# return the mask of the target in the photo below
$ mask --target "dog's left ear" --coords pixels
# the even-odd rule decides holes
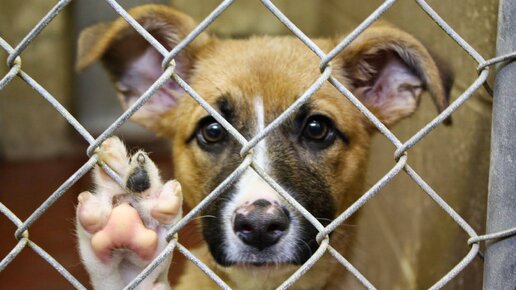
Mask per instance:
[[[110,75],[117,91],[120,102],[125,109],[132,105],[159,78],[163,72],[161,65],[164,57],[124,20],[120,18],[114,21],[95,25],[86,29],[81,33],[78,44],[78,58],[77,69],[82,70],[94,62],[100,60]],[[159,42],[168,50],[172,49],[196,27],[196,23],[191,17],[172,8],[162,5],[148,4],[133,9],[129,11],[133,18],[142,26]],[[172,80],[166,80],[163,86],[132,116],[132,120],[155,132],[161,133],[163,129],[160,121],[165,113],[176,107],[177,103],[184,94],[183,90]],[[209,37],[206,33],[202,33],[176,56],[175,61],[176,65],[175,72],[182,78],[188,81],[192,75],[198,54],[209,41]]]
[[[410,35],[396,28],[389,26],[373,26],[365,31],[342,52],[338,57],[339,66],[343,68],[343,74],[347,79],[349,88],[386,126],[392,126],[398,121],[412,114],[417,108],[421,93],[426,90],[430,93],[439,112],[443,110],[448,106],[450,89],[453,82],[453,77],[446,68],[439,69],[434,59],[423,45],[416,39]],[[450,123],[450,118],[445,123]]]

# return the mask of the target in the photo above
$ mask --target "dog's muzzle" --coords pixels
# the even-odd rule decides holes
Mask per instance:
[[[276,203],[272,203],[264,199],[260,199],[240,207],[235,212],[233,222],[233,230],[237,237],[244,243],[261,251],[275,245],[287,232],[290,225],[290,215],[287,209]]]

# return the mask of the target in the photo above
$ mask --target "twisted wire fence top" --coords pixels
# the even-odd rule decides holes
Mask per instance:
[[[313,83],[294,103],[263,130],[248,141],[174,71],[175,67],[174,57],[190,43],[232,4],[234,0],[223,0],[195,29],[169,52],[114,0],[105,1],[122,17],[164,57],[162,75],[143,93],[141,97],[101,134],[96,139],[42,86],[23,70],[21,54],[53,19],[69,4],[72,0],[60,0],[19,43],[13,47],[0,36],[0,46],[8,55],[6,60],[9,70],[5,76],[0,76],[0,92],[16,77],[20,78],[53,106],[66,120],[89,144],[85,154],[90,158],[41,204],[26,220],[22,221],[4,205],[0,202],[0,212],[11,220],[17,227],[15,234],[18,243],[0,263],[0,271],[6,268],[24,248],[28,247],[32,249],[55,269],[77,289],[86,288],[50,255],[31,240],[29,236],[29,229],[74,183],[93,168],[98,161],[96,151],[102,142],[114,134],[116,130],[130,118],[167,80],[172,78],[189,95],[210,114],[242,145],[241,154],[242,160],[240,165],[218,186],[176,224],[170,230],[167,235],[169,245],[125,289],[133,289],[158,265],[168,257],[175,248],[196,265],[218,285],[224,289],[229,289],[228,285],[186,248],[177,241],[177,232],[187,224],[243,174],[250,167],[312,224],[319,232],[317,236],[319,248],[296,272],[280,285],[277,289],[285,289],[291,286],[305,273],[327,252],[332,256],[355,277],[366,289],[375,289],[374,285],[353,265],[331,246],[329,234],[355,213],[398,174],[403,171],[437,204],[455,221],[470,238],[463,243],[471,247],[467,255],[429,289],[440,289],[462,271],[479,253],[479,242],[489,239],[502,238],[514,235],[516,229],[481,236],[422,179],[409,165],[407,152],[469,99],[482,85],[486,85],[489,74],[489,67],[496,63],[514,60],[516,53],[486,60],[462,38],[424,0],[415,0],[419,7],[449,35],[478,65],[479,75],[474,82],[441,113],[405,142],[401,141],[342,84],[332,74],[331,61],[392,6],[397,0],[386,0],[327,54],[323,51],[269,0],[261,0],[261,3],[320,59],[321,74]],[[330,224],[324,226],[296,200],[292,197],[254,161],[252,148],[282,123],[301,106],[325,83],[331,84],[357,108],[396,148],[394,153],[395,165],[346,210],[338,215]],[[101,164],[106,172],[116,181],[123,185],[120,177],[105,164]]]

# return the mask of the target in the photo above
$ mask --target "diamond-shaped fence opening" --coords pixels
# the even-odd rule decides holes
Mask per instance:
[[[476,232],[409,164],[407,152],[468,100],[482,85],[486,86],[489,73],[489,67],[497,63],[513,60],[516,54],[513,52],[487,61],[463,39],[423,0],[415,0],[421,9],[478,64],[479,77],[442,112],[406,141],[402,141],[365,107],[355,95],[332,75],[332,60],[358,37],[364,31],[395,4],[395,0],[386,0],[328,53],[324,52],[287,17],[271,0],[260,0],[263,5],[320,59],[320,75],[306,91],[279,116],[255,136],[248,140],[221,115],[212,107],[184,80],[175,71],[175,57],[235,1],[231,0],[222,1],[195,29],[170,51],[162,45],[134,19],[114,0],[105,1],[157,50],[164,58],[162,65],[164,70],[163,74],[139,97],[137,101],[103,132],[96,139],[48,91],[29,75],[23,71],[22,52],[30,48],[31,43],[48,24],[72,1],[64,0],[58,2],[18,44],[10,44],[0,37],[0,48],[7,53],[8,72],[0,78],[0,91],[6,87],[14,78],[19,77],[57,110],[66,120],[89,144],[86,153],[89,159],[58,188],[25,220],[20,220],[5,204],[0,203],[0,212],[16,225],[17,229],[14,234],[19,243],[0,261],[0,272],[8,266],[20,252],[27,248],[31,249],[47,262],[76,288],[81,289],[86,288],[48,253],[31,240],[28,234],[31,226],[78,180],[95,166],[98,160],[95,150],[137,111],[167,80],[172,79],[216,120],[242,145],[240,165],[218,186],[176,224],[169,231],[167,237],[169,243],[162,252],[125,288],[133,289],[176,249],[195,264],[223,289],[229,289],[227,283],[177,240],[177,233],[242,175],[250,167],[318,230],[317,240],[319,247],[316,252],[285,281],[277,289],[285,289],[291,286],[302,276],[327,252],[332,256],[344,267],[367,289],[375,289],[374,285],[351,263],[332,247],[329,234],[354,214],[372,198],[398,174],[406,174],[447,214],[451,217],[470,238],[463,243],[465,247],[470,246],[469,253],[445,275],[434,284],[430,289],[438,289],[443,287],[462,271],[479,253],[479,242],[491,239],[497,239],[514,235],[515,229],[510,229],[480,237]],[[395,164],[389,171],[367,190],[348,208],[342,212],[330,223],[324,226],[272,178],[254,161],[252,149],[265,137],[279,126],[301,107],[321,86],[330,83],[361,112],[396,148],[394,154]],[[122,185],[121,178],[106,165],[101,165],[111,177]]]

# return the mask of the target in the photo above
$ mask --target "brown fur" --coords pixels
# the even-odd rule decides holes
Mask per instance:
[[[297,39],[290,37],[255,37],[244,40],[220,39],[203,34],[177,57],[184,59],[189,71],[185,76],[190,86],[209,103],[214,105],[220,96],[228,96],[241,116],[238,120],[253,119],[253,97],[262,95],[267,125],[286,109],[320,76],[319,58]],[[309,100],[312,110],[323,113],[334,121],[337,128],[346,133],[351,141],[348,145],[340,143],[327,149],[313,163],[329,185],[339,214],[349,206],[363,193],[363,189],[370,139],[375,130],[363,115],[329,83],[325,83]],[[441,80],[442,76],[433,59],[423,45],[413,37],[391,26],[375,26],[367,30],[332,61],[333,76],[360,98],[362,93],[361,86],[366,86],[378,72],[370,63],[381,62],[384,54],[397,54],[402,61],[408,64],[432,96],[439,112],[448,105],[448,93]],[[230,170],[238,165],[239,157],[234,155],[223,157],[231,165],[219,164],[201,149],[186,142],[194,131],[198,120],[208,115],[191,97],[180,97],[177,105],[164,113],[148,119],[136,117],[144,125],[171,140],[176,177],[182,185],[185,202],[192,208],[214,187],[206,182],[207,176],[215,174],[225,166]],[[79,68],[83,68],[100,58],[110,70],[116,61],[112,49],[129,34],[135,35],[123,19],[93,27],[84,32],[79,43]],[[220,267],[214,262],[206,246],[202,245],[191,251],[233,287],[240,289],[270,289],[279,286],[296,268],[292,266],[279,266],[271,271],[262,269],[248,270],[233,267],[229,269]],[[167,38],[168,49],[187,35],[195,25],[189,17],[168,7],[148,5],[135,9],[130,13],[155,35]],[[346,275],[346,270],[332,258],[327,255],[294,285],[293,289],[338,289]],[[190,262],[185,268],[176,289],[211,289],[217,286]],[[413,106],[392,109],[366,104],[381,121],[390,126],[413,113],[417,105],[417,98]],[[352,239],[342,239],[335,234],[330,244],[346,257],[349,253]],[[316,39],[316,44],[324,51],[328,52],[339,43],[339,39]],[[232,123],[237,129],[244,125],[237,122]]]

